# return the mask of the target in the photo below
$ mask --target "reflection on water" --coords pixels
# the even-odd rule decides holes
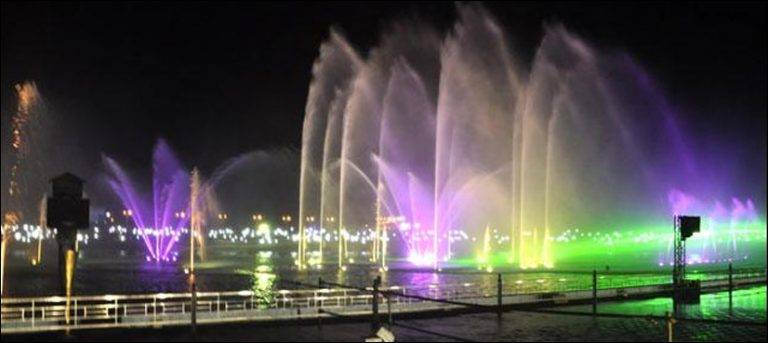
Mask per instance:
[[[409,281],[406,285],[419,285],[421,286],[433,284],[439,284],[440,279],[438,274],[430,273],[413,273],[408,276]]]
[[[766,321],[766,285],[751,288],[735,290],[733,293],[732,308],[729,304],[728,291],[701,295],[700,304],[684,306],[683,311],[684,317],[690,318],[705,319],[760,321]],[[671,298],[667,297],[653,298],[655,299],[618,302],[600,304],[597,312],[615,314],[644,315],[652,315],[661,316],[673,311],[673,303]],[[575,311],[591,311],[591,306],[571,306],[563,309]]]
[[[253,291],[255,298],[262,299],[262,303],[270,301],[275,289],[296,288],[292,281],[317,285],[318,279],[361,287],[370,287],[377,276],[382,276],[382,286],[404,286],[410,289],[419,288],[426,289],[433,285],[465,285],[469,287],[495,290],[497,274],[479,272],[472,270],[447,270],[441,273],[403,268],[393,261],[389,271],[382,273],[374,266],[350,265],[346,272],[332,266],[319,270],[296,271],[289,251],[277,250],[273,251],[214,247],[210,249],[208,259],[196,264],[196,277],[198,290],[204,292],[231,291]],[[187,276],[184,272],[185,263],[169,264],[147,263],[142,256],[135,256],[96,249],[91,249],[80,253],[73,288],[73,295],[108,294],[167,293],[187,291]],[[591,289],[591,273],[572,272],[527,271],[503,274],[504,293],[520,293],[580,290]],[[32,268],[24,256],[17,258],[10,254],[13,258],[6,285],[8,297],[58,295],[58,273],[55,263],[48,262]],[[661,271],[657,273],[615,273],[600,275],[599,288],[606,288],[668,283],[671,279],[668,273]],[[725,275],[691,270],[691,274],[703,279],[721,278]]]
[[[273,301],[275,290],[275,286],[276,274],[273,273],[271,254],[261,253],[257,255],[256,260],[257,265],[252,275],[252,287],[253,295],[260,308],[265,308]]]

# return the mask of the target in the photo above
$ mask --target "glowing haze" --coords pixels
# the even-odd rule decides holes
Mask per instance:
[[[153,157],[153,172],[151,198],[141,194],[123,169],[111,158],[104,156],[103,159],[109,173],[108,181],[111,188],[120,199],[124,206],[123,215],[129,217],[135,224],[141,235],[147,251],[147,260],[162,261],[176,260],[177,256],[173,248],[179,241],[182,229],[188,225],[190,217],[190,176],[181,165],[168,145],[162,140],[155,146]]]
[[[628,54],[601,51],[560,25],[548,25],[529,68],[523,68],[507,34],[481,6],[459,5],[457,22],[446,36],[419,22],[397,22],[384,31],[380,44],[363,57],[334,29],[315,63],[306,107],[301,158],[299,267],[306,267],[310,252],[306,230],[321,230],[339,235],[338,248],[315,247],[320,255],[333,251],[341,268],[352,260],[351,251],[368,251],[368,245],[352,249],[343,237],[367,227],[376,230],[369,257],[374,263],[391,252],[408,258],[413,264],[437,267],[450,261],[477,257],[478,262],[488,261],[492,252],[504,258],[502,263],[522,267],[554,267],[558,255],[552,243],[578,230],[627,232],[660,225],[671,231],[671,215],[691,212],[705,217],[711,230],[734,230],[740,221],[766,230],[749,195],[732,194],[728,185],[740,182],[700,162],[713,158],[689,139],[674,110],[650,76]],[[397,238],[386,252],[387,230],[395,230]],[[481,238],[475,241],[459,239],[462,232]],[[503,233],[505,239],[490,241],[492,233]],[[702,251],[717,249],[705,244]]]

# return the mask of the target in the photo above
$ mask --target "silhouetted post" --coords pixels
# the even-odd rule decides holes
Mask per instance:
[[[84,197],[83,187],[85,181],[70,173],[64,173],[52,179],[52,197],[46,198],[46,221],[48,226],[57,229],[56,238],[58,245],[58,260],[59,282],[61,294],[66,295],[71,285],[67,280],[73,280],[77,254],[72,259],[68,260],[69,251],[76,252],[77,240],[77,230],[89,228],[89,200]],[[66,274],[68,269],[72,275]]]
[[[322,307],[323,306],[319,306],[318,313],[318,326],[321,331],[322,329],[322,315],[320,314],[324,313]],[[323,281],[322,277],[318,277],[318,288],[322,289],[323,287]]]
[[[190,313],[191,315],[191,333],[194,338],[196,334],[196,327],[197,305],[197,295],[196,288],[195,275],[190,273],[190,281],[191,303],[190,307],[191,311]]]
[[[593,270],[592,281],[592,313],[595,314],[597,313],[597,274],[596,270]]]
[[[668,312],[666,312],[666,317],[668,338],[668,342],[673,342],[673,331],[674,325],[676,321],[672,315]]]
[[[502,274],[500,273],[498,274],[497,275],[497,315],[498,319],[502,319],[502,285]]]
[[[375,335],[378,330],[380,326],[380,322],[378,304],[378,299],[379,289],[381,282],[381,277],[377,276],[373,282],[373,287],[372,310],[372,320],[371,325],[372,333]]]

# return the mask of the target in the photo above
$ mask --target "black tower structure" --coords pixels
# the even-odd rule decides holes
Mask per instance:
[[[686,279],[686,239],[690,237],[700,230],[700,217],[696,216],[674,216],[674,254],[673,277],[673,296],[676,309],[678,304],[695,303],[699,303],[700,289],[700,282],[697,280],[690,280]]]
[[[52,228],[56,228],[56,238],[59,246],[58,253],[58,267],[62,294],[66,294],[66,256],[68,251],[75,251],[76,247],[77,234],[77,230],[87,228],[89,224],[89,200],[83,197],[83,187],[84,181],[78,177],[70,173],[65,173],[52,179],[52,197],[47,198],[47,225]]]

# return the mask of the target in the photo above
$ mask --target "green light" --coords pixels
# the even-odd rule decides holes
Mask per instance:
[[[523,247],[523,253],[508,248],[509,246],[490,240],[489,228],[486,228],[483,238],[479,243],[474,258],[464,258],[452,259],[451,263],[458,266],[473,267],[484,270],[502,267],[547,268],[555,266],[567,268],[572,267],[599,268],[607,267],[622,268],[635,268],[664,267],[669,264],[673,237],[671,224],[663,223],[629,229],[619,229],[606,227],[593,229],[572,229],[563,231],[549,238],[540,251]],[[698,264],[714,264],[735,261],[764,265],[766,253],[766,221],[757,220],[728,223],[715,223],[704,220],[702,224],[702,230],[687,240],[689,261]],[[523,263],[515,264],[516,256],[520,256]]]

